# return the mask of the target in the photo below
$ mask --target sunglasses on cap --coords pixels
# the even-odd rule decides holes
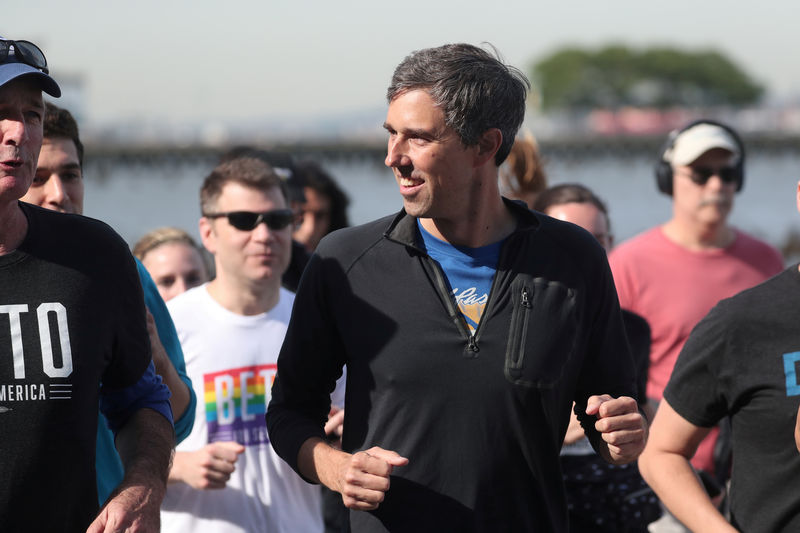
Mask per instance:
[[[698,185],[705,185],[712,176],[716,175],[725,183],[733,183],[739,181],[739,173],[736,167],[729,166],[717,168],[709,167],[692,167],[685,174],[690,178],[692,182]]]
[[[226,217],[230,225],[239,230],[244,231],[250,231],[256,228],[260,223],[264,222],[270,230],[281,230],[285,228],[294,221],[295,215],[291,209],[278,209],[260,213],[248,211],[237,211],[218,213],[209,213],[202,215],[210,219]]]
[[[9,40],[0,38],[0,64],[12,62],[21,62],[34,67],[46,74],[50,74],[47,66],[47,62],[44,54],[40,48],[31,42],[24,40]],[[13,47],[13,53],[14,61],[9,61]]]

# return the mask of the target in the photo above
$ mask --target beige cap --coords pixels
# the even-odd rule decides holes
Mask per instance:
[[[709,150],[718,148],[727,150],[734,154],[737,161],[740,156],[739,144],[728,131],[717,125],[705,123],[701,123],[680,133],[664,155],[664,160],[676,166],[689,165]]]

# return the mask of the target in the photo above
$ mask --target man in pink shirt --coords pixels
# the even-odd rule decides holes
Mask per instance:
[[[776,249],[729,225],[728,220],[735,195],[743,186],[745,151],[739,136],[727,126],[702,119],[670,134],[656,171],[659,190],[672,197],[672,218],[664,224],[643,233],[618,246],[609,257],[622,308],[630,310],[647,318],[652,330],[651,364],[648,377],[647,397],[659,403],[680,351],[693,328],[717,302],[765,280],[783,269],[783,259]],[[699,446],[692,462],[695,467],[710,473],[714,471],[713,449],[719,433],[715,430]]]

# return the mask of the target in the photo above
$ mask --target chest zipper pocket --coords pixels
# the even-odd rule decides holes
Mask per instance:
[[[512,316],[507,356],[506,375],[510,381],[515,382],[521,378],[529,323],[532,305],[531,301],[532,297],[531,291],[527,286],[523,286],[520,291],[519,300],[516,302],[512,311]]]
[[[506,351],[504,369],[505,377],[513,384],[528,388],[551,389],[559,383],[566,368],[570,363],[577,339],[576,306],[576,292],[560,282],[537,278],[525,284],[512,293],[512,312]]]

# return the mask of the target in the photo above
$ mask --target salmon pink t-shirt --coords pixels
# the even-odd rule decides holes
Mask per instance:
[[[621,306],[646,318],[652,331],[651,357],[647,388],[647,397],[660,401],[680,351],[693,328],[719,301],[762,282],[783,270],[783,258],[775,248],[743,232],[736,230],[734,242],[725,248],[699,251],[688,250],[668,239],[660,226],[647,231],[623,243],[611,252],[609,259]],[[712,456],[715,437],[711,442],[702,444],[693,461],[696,467],[713,472]]]

